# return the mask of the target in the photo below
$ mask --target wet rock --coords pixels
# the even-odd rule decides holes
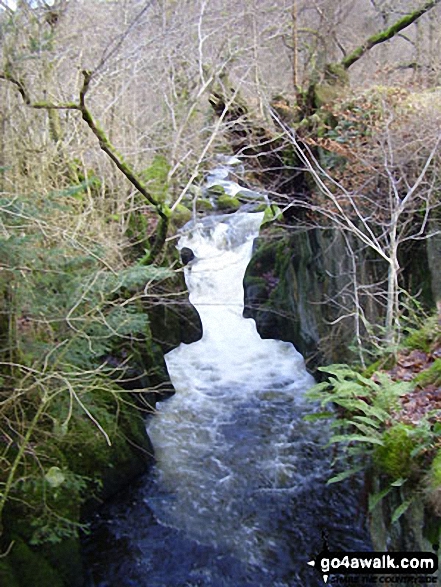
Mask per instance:
[[[188,247],[183,247],[180,252],[181,260],[184,265],[186,265],[192,261],[195,257],[194,252]]]

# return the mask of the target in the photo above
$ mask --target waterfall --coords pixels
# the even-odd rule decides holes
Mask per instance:
[[[363,518],[359,513],[359,484],[348,481],[338,486],[325,486],[331,472],[332,453],[325,447],[328,431],[326,425],[308,423],[303,416],[316,410],[303,396],[314,380],[306,371],[303,359],[291,343],[259,338],[254,320],[243,318],[243,278],[263,216],[260,212],[238,212],[230,215],[210,216],[184,228],[178,247],[192,249],[194,257],[184,269],[191,301],[199,312],[203,327],[202,339],[192,344],[183,344],[166,355],[166,362],[176,393],[160,404],[148,422],[148,431],[153,443],[157,462],[152,473],[111,508],[95,532],[93,559],[90,564],[96,587],[316,587],[323,584],[321,576],[306,563],[321,550],[324,531],[333,550],[357,551],[370,549]]]
[[[243,278],[264,213],[237,213],[233,215],[210,217],[198,223],[180,239],[179,248],[190,247],[196,258],[184,270],[190,298],[200,315],[203,327],[202,339],[189,345],[183,344],[166,355],[166,362],[176,393],[171,399],[158,405],[156,414],[147,428],[156,452],[158,480],[164,491],[171,492],[161,504],[155,499],[152,507],[161,521],[186,532],[194,539],[205,544],[222,544],[241,560],[265,568],[264,560],[271,543],[277,549],[277,536],[264,536],[268,532],[267,513],[261,510],[261,501],[282,492],[298,491],[315,472],[302,467],[302,456],[290,449],[290,437],[299,423],[296,416],[303,393],[314,381],[305,368],[303,359],[291,343],[260,339],[253,320],[243,318]]]
[[[244,302],[243,278],[252,253],[253,241],[257,236],[264,213],[237,213],[233,215],[212,216],[199,223],[187,234],[181,238],[178,248],[191,247],[196,259],[185,270],[185,277],[191,300],[201,318],[203,329],[202,340],[189,345],[183,344],[165,356],[171,379],[177,391],[175,402],[186,401],[194,402],[203,395],[235,397],[243,398],[276,390],[297,396],[314,382],[305,369],[303,358],[290,343],[272,340],[262,340],[257,332],[255,320],[243,318]],[[169,402],[161,407],[167,411],[172,409],[173,402]],[[160,429],[162,424],[158,422],[154,427]]]

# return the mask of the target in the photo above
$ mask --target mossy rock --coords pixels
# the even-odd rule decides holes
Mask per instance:
[[[202,213],[211,212],[214,210],[213,204],[207,199],[198,199],[196,205],[196,210],[198,213]]]
[[[56,569],[64,583],[70,587],[83,587],[84,579],[80,540],[76,539],[69,539],[53,545],[42,545],[41,552],[52,567]]]
[[[109,498],[126,485],[128,481],[146,470],[153,457],[153,450],[145,431],[145,427],[143,418],[137,409],[133,408],[129,414],[119,415],[119,426],[110,432],[111,446],[107,441],[102,432],[95,427],[95,431],[90,429],[91,423],[85,422],[85,427],[81,434],[71,438],[69,445],[65,445],[64,449],[69,466],[75,472],[98,482],[100,486],[99,493],[100,498],[105,499]]]
[[[29,559],[45,571],[42,577],[52,577],[57,576],[55,583],[47,583],[48,587],[60,584],[71,587],[84,587],[84,571],[81,552],[80,538],[73,538],[54,543],[48,543],[36,546],[30,546],[22,536],[13,534],[14,538],[14,545],[9,556],[4,561],[0,561],[0,586],[5,587],[34,587],[34,582],[27,582],[27,574],[23,577],[19,570],[18,562],[22,560],[24,565]],[[46,585],[42,579],[41,585]]]
[[[441,530],[441,520],[440,522],[441,514],[441,450],[438,450],[431,464],[427,477],[426,500],[430,507],[432,512],[434,512],[439,518],[436,527],[439,537]],[[437,538],[434,542],[438,542]]]
[[[241,205],[240,201],[236,198],[225,194],[226,195],[219,196],[217,200],[217,208],[220,210],[224,210],[237,211]]]
[[[438,450],[432,462],[430,469],[430,486],[435,489],[436,488],[441,488],[441,450]]]
[[[274,204],[265,207],[265,211],[263,220],[261,224],[261,228],[275,221],[283,218],[283,216],[282,212],[278,206]]]
[[[129,396],[124,395],[124,401],[119,400],[116,390],[103,385],[99,387],[97,381],[97,387],[81,398],[89,410],[111,438],[110,446],[103,433],[85,412],[71,418],[69,428],[62,431],[53,431],[47,447],[40,448],[47,460],[40,462],[44,470],[37,469],[34,474],[28,469],[23,482],[15,487],[16,499],[9,502],[2,518],[6,533],[15,539],[15,544],[8,559],[0,569],[1,585],[16,587],[83,587],[81,556],[77,532],[81,514],[95,509],[98,499],[107,499],[125,486],[136,476],[146,471],[152,456],[153,450],[145,430],[144,417],[136,407],[128,402]],[[58,406],[60,419],[65,421],[65,415]]]
[[[8,559],[6,560],[0,560],[0,584],[4,587],[20,587],[20,585],[12,567]]]
[[[35,552],[20,539],[18,537],[15,542],[7,559],[14,571],[16,581],[9,585],[2,583],[3,587],[14,587],[16,583],[21,587],[65,587],[68,585],[62,579],[58,571],[54,569],[42,555]]]
[[[251,190],[238,191],[235,197],[244,203],[249,203],[257,205],[263,204],[262,203],[266,204],[266,200],[264,194]]]
[[[174,211],[171,220],[171,222],[175,228],[180,228],[192,219],[192,211],[183,204],[178,204]]]
[[[85,491],[88,486],[88,481],[67,468],[65,456],[52,446],[47,451],[44,458],[39,461],[39,467],[32,467],[32,463],[28,463],[26,469],[27,475],[19,478],[11,491],[11,499],[7,502],[3,515],[3,522],[6,533],[18,536],[26,543],[37,547],[48,540],[52,544],[73,537],[77,538],[78,526]],[[60,467],[51,464],[56,458]]]
[[[412,331],[403,341],[404,348],[421,350],[425,352],[429,352],[433,343],[441,338],[441,331],[438,322],[438,316],[431,316],[420,329]]]
[[[225,195],[227,195],[223,186],[219,185],[213,185],[209,187],[208,187],[206,191],[206,195],[210,198],[211,197],[216,198],[216,199]]]
[[[438,386],[441,385],[441,359],[435,359],[434,363],[427,369],[417,374],[414,379],[415,383],[422,387],[433,384]]]
[[[409,477],[412,472],[413,460],[411,455],[416,446],[416,441],[412,436],[413,426],[400,423],[387,429],[382,436],[383,446],[377,446],[374,455],[374,461],[381,470],[394,479],[405,478]]]
[[[145,471],[152,460],[153,450],[145,429],[144,416],[126,393],[121,396],[121,390],[116,386],[97,379],[92,390],[83,396],[82,401],[93,417],[95,422],[85,412],[76,414],[71,420],[71,426],[66,433],[58,435],[51,443],[56,445],[68,470],[77,475],[88,480],[89,493],[98,492],[101,499],[106,499],[122,488],[131,479]],[[63,420],[64,414],[60,413],[59,418]],[[76,411],[81,409],[77,406],[73,406]],[[99,422],[101,429],[95,423]]]

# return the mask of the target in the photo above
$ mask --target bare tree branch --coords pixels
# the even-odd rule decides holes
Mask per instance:
[[[154,198],[137,175],[124,159],[122,155],[117,152],[105,133],[96,122],[86,104],[85,100],[92,78],[93,72],[82,70],[83,82],[80,90],[78,103],[72,102],[57,104],[45,101],[33,102],[23,82],[6,73],[0,73],[0,78],[13,84],[18,90],[26,105],[35,109],[63,109],[80,111],[83,119],[98,140],[101,149],[113,162],[120,171],[155,210],[159,217],[155,240],[151,249],[141,260],[142,264],[151,263],[157,258],[165,243],[170,214],[166,206]]]
[[[419,9],[403,17],[397,21],[390,27],[370,37],[361,45],[354,50],[341,61],[341,65],[346,69],[347,69],[362,57],[367,52],[376,45],[391,39],[401,31],[411,25],[427,12],[440,2],[440,0],[429,0]]]

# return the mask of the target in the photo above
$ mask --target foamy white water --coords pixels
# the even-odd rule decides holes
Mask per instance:
[[[291,343],[260,339],[254,320],[242,317],[244,303],[243,278],[264,213],[238,213],[219,217],[210,217],[197,224],[180,239],[179,248],[190,247],[196,259],[184,270],[190,298],[200,315],[203,327],[202,340],[188,345],[184,343],[166,355],[166,362],[176,393],[172,398],[158,405],[158,411],[148,427],[157,458],[157,474],[166,497],[151,504],[161,522],[183,530],[202,543],[225,545],[242,560],[263,566],[265,549],[276,547],[277,536],[272,537],[257,505],[263,492],[296,491],[315,473],[299,466],[302,451],[290,451],[290,439],[300,423],[295,417],[303,393],[314,381],[305,368],[303,359]]]
[[[191,298],[202,318],[204,332],[202,340],[190,345],[182,345],[165,357],[177,394],[158,406],[157,414],[150,418],[148,429],[156,451],[157,465],[141,486],[128,492],[126,501],[111,507],[110,514],[101,526],[101,531],[92,535],[93,550],[91,562],[97,587],[123,586],[128,587],[314,587],[324,584],[321,575],[307,563],[322,549],[324,530],[333,549],[347,552],[371,549],[361,513],[361,488],[350,481],[326,486],[335,454],[326,446],[329,431],[325,423],[307,423],[302,417],[316,409],[301,397],[313,381],[305,369],[303,360],[290,343],[260,339],[253,321],[242,317],[243,305],[242,280],[262,214],[236,214],[229,216],[207,218],[185,232],[178,246],[193,248],[197,259],[185,272]]]

